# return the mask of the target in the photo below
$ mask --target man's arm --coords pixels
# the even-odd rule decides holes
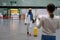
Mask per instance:
[[[25,15],[25,25],[27,25],[27,12]]]

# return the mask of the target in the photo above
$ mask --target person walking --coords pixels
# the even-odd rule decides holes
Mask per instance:
[[[31,31],[33,19],[32,9],[30,7],[28,13],[26,13],[25,18],[25,25],[27,22],[27,35],[30,35],[31,37]]]

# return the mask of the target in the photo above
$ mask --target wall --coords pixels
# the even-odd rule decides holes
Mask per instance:
[[[3,3],[6,3],[6,6],[11,6],[10,1],[16,1],[17,2],[17,6],[45,6],[49,4],[50,3],[52,3],[56,5],[56,6],[60,6],[60,0],[0,0],[0,6],[3,6]],[[0,9],[0,13],[1,12],[4,10]],[[55,11],[55,13],[56,13],[56,12]]]
[[[50,3],[54,3],[56,6],[60,6],[60,0],[0,0],[0,4],[1,6],[4,1],[7,5],[8,6],[10,6],[10,1],[17,1],[17,6],[45,6]]]

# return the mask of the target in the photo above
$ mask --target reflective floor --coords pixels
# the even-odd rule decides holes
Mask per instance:
[[[41,40],[41,33],[42,33],[40,28],[38,31],[38,37],[34,37],[33,34],[33,29],[35,25],[36,24],[31,25],[33,26],[32,29],[32,33],[31,31],[32,35],[33,36],[27,36],[26,33],[26,27],[28,26],[24,25],[24,21],[18,20],[6,19],[0,19],[0,40]],[[58,31],[57,32],[57,40],[59,40],[60,38],[60,30]]]

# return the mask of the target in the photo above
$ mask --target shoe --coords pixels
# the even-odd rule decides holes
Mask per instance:
[[[29,35],[29,32],[27,32],[27,35]]]

